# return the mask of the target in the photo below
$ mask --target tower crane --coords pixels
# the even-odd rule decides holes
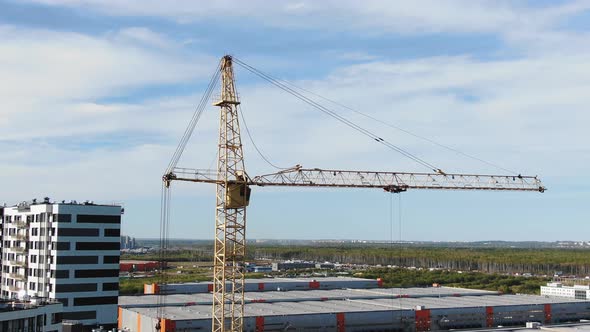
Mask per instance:
[[[508,175],[448,174],[437,168],[428,173],[339,170],[314,168],[308,169],[298,165],[292,168],[269,174],[251,177],[247,174],[244,163],[243,145],[241,140],[238,107],[240,103],[235,86],[232,56],[226,55],[221,60],[218,73],[214,78],[221,76],[221,98],[212,105],[220,107],[220,119],[217,167],[217,171],[180,168],[171,163],[163,177],[164,189],[168,189],[173,181],[183,181],[216,184],[215,230],[213,284],[212,330],[216,332],[234,331],[244,331],[244,296],[246,241],[246,209],[249,204],[251,187],[289,186],[323,188],[377,188],[394,193],[417,189],[438,190],[479,190],[544,192],[545,188],[540,180],[535,176]],[[178,150],[174,158],[178,161]]]

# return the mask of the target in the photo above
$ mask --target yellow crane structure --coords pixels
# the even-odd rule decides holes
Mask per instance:
[[[477,190],[542,192],[546,189],[536,176],[504,175],[449,174],[435,168],[429,173],[362,171],[351,171],[313,168],[307,169],[298,165],[292,168],[269,174],[251,177],[247,174],[244,163],[243,147],[240,134],[239,107],[240,102],[236,91],[232,57],[227,55],[222,58],[218,71],[212,81],[221,76],[221,90],[220,99],[213,104],[220,108],[220,119],[217,167],[216,171],[181,168],[175,166],[184,146],[175,155],[176,161],[170,164],[163,178],[165,191],[174,180],[216,184],[214,260],[213,277],[212,332],[244,331],[244,287],[246,247],[246,211],[250,199],[251,187],[285,186],[339,188],[379,188],[391,193],[398,193],[413,189],[444,190]],[[207,102],[208,95],[200,103]],[[192,133],[192,129],[187,131],[188,137]],[[165,219],[168,213],[162,212]],[[378,142],[383,139],[375,138]]]

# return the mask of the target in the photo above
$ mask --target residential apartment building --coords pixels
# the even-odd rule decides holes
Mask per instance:
[[[3,208],[2,219],[2,276],[0,290],[2,298],[8,299],[19,298],[43,298],[59,300],[63,305],[63,319],[79,321],[86,325],[106,325],[115,324],[117,320],[117,309],[119,265],[120,225],[122,209],[119,205],[98,205],[91,202],[78,203],[74,201],[55,203],[46,198],[43,202],[24,202],[16,206]]]

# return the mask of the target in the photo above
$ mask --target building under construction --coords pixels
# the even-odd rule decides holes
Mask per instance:
[[[544,325],[578,321],[590,318],[590,301],[527,295],[503,295],[497,292],[445,287],[411,288],[383,288],[379,281],[353,278],[290,279],[278,278],[274,279],[253,279],[246,282],[244,324],[244,331],[279,331],[292,330],[303,331],[421,331],[463,329],[496,328],[500,326],[524,326],[528,322],[537,322]],[[161,331],[207,331],[211,329],[212,309],[211,288],[210,283],[192,283],[185,286],[169,285],[159,291],[167,295],[146,294],[139,296],[120,296],[119,301],[119,328],[135,332],[154,331],[160,314],[162,318]],[[152,288],[146,287],[148,293],[152,292]]]

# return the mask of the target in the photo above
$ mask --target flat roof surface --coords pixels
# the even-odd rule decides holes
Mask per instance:
[[[492,292],[441,287],[442,288],[430,288],[384,289],[371,289],[319,290],[276,292],[251,292],[245,294],[246,300],[265,300],[270,302],[261,302],[249,303],[245,304],[245,316],[256,316],[293,315],[321,313],[357,312],[380,311],[413,310],[419,305],[429,309],[482,307],[489,306],[497,307],[515,305],[537,305],[563,303],[587,303],[590,307],[590,301],[579,300],[566,298],[555,298],[532,295],[502,295]],[[165,296],[164,316],[169,319],[180,320],[206,319],[211,318],[211,294],[178,294]],[[158,317],[156,295],[146,295],[142,296],[119,296],[119,304],[129,310],[134,311],[153,318]],[[401,294],[428,294],[428,297],[404,298],[370,298],[374,295],[381,296],[398,295]],[[453,294],[463,292],[461,296],[448,296],[438,297],[432,290],[451,292]],[[486,295],[476,295],[478,291]]]
[[[274,283],[295,282],[299,282],[306,283],[314,281],[325,282],[348,282],[352,281],[357,282],[378,282],[373,279],[358,278],[352,277],[327,277],[305,278],[284,278],[278,277],[276,278],[257,278],[245,279],[245,283],[248,284],[267,283],[265,284]],[[209,284],[212,282],[193,282],[191,283],[171,283],[167,284],[168,286],[191,285]]]
[[[414,310],[417,305],[424,305],[427,309],[448,308],[461,308],[491,306],[520,305],[536,305],[562,303],[590,303],[586,301],[565,298],[561,299],[522,295],[510,295],[492,296],[481,296],[450,297],[438,298],[413,298],[362,300],[337,300],[263,303],[248,303],[245,307],[245,317],[251,316],[298,315],[320,313],[360,312],[394,310]],[[164,308],[164,318],[176,320],[183,320],[206,319],[211,318],[211,305],[191,305],[182,307],[168,306]],[[126,309],[154,318],[158,317],[157,307],[130,307]]]
[[[590,323],[574,323],[572,324],[545,325],[542,325],[542,330],[549,331],[561,332],[578,331],[590,331]],[[488,331],[500,331],[523,332],[531,332],[532,329],[528,329],[521,327],[508,327],[510,328],[505,328],[490,330],[481,330],[481,332]]]
[[[360,289],[304,290],[276,291],[252,292],[245,292],[245,298],[246,302],[252,301],[281,302],[300,302],[305,300],[316,301],[323,301],[333,299],[337,300],[348,299],[369,299],[403,297],[429,297],[470,296],[483,295],[498,296],[499,292],[447,287],[428,288],[382,288]],[[196,293],[194,294],[172,294],[164,296],[164,302],[168,305],[205,304],[212,304],[212,297],[211,293]],[[125,307],[157,305],[158,301],[158,295],[140,295],[138,296],[119,296],[119,305]]]

